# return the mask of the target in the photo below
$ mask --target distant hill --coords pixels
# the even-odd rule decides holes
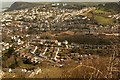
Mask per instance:
[[[120,12],[120,1],[118,2],[112,2],[104,4],[100,4],[99,3],[98,8],[108,11],[115,12],[113,11],[118,12]]]
[[[14,3],[10,6],[11,7],[6,10],[7,11],[20,10],[20,9],[31,8],[37,6],[39,6],[45,4],[49,5],[53,4],[57,4],[58,3],[56,2],[16,2]],[[61,8],[74,9],[81,9],[82,7],[91,6],[97,6],[97,5],[101,3],[99,2],[94,2],[96,3],[92,2],[59,2],[59,6],[57,5],[57,7]],[[62,3],[67,3],[67,5],[65,6],[61,6],[64,4]],[[54,5],[54,7],[55,7],[55,6]]]
[[[21,9],[30,8],[40,5],[38,4],[26,2],[16,2],[14,3],[10,6],[11,7],[6,10],[7,11],[20,10]]]
[[[76,9],[81,9],[83,7],[93,6],[97,7],[101,9],[112,11],[120,11],[120,2],[116,3],[118,2],[60,2],[60,5],[57,7],[61,8]],[[10,11],[23,9],[30,8],[38,6],[45,4],[51,5],[52,4],[57,2],[49,2],[51,3],[47,2],[17,2],[13,3],[10,7],[11,8],[9,8],[5,11]],[[62,6],[63,3],[67,3],[67,5],[66,6]]]

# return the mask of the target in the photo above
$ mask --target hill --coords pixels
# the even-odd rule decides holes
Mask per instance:
[[[30,8],[40,5],[38,4],[33,3],[35,4],[27,2],[26,2],[16,2],[14,3],[10,6],[11,7],[6,10],[7,11],[20,10],[21,9]]]
[[[83,7],[90,7],[88,6],[93,7],[94,6],[95,7],[99,7],[97,8],[102,9],[106,11],[110,11],[114,12],[112,11],[119,12],[120,12],[120,2],[59,2],[59,5],[55,6],[52,7],[56,7],[70,9],[81,9]],[[53,6],[50,4],[54,4],[52,3],[57,4],[57,2],[16,2],[14,3],[10,6],[11,7],[6,10],[7,11],[19,10],[23,9],[30,8],[38,6],[45,4],[50,5],[48,6]],[[67,5],[65,6],[62,5],[65,3],[67,3]]]
[[[120,1],[118,2],[112,2],[104,4],[99,4],[98,7],[99,9],[103,9],[104,10],[114,12],[112,11],[119,12],[120,12]]]
[[[99,4],[103,4],[103,2],[61,2],[60,1],[58,6],[57,4],[58,2],[16,2],[14,3],[10,6],[11,7],[6,10],[7,11],[19,10],[23,9],[30,8],[42,5],[47,4],[49,6],[62,8],[71,9],[82,9],[80,8],[85,7],[92,6],[90,7],[94,6],[98,6]],[[52,4],[56,4],[56,5],[53,6]],[[68,5],[65,5],[66,4]],[[66,6],[63,6],[64,5]]]

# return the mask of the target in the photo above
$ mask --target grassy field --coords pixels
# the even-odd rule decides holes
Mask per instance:
[[[94,10],[93,13],[98,14],[108,14],[109,12],[102,10]]]
[[[95,20],[100,24],[105,25],[114,23],[113,22],[113,20],[109,18],[107,18],[100,16],[95,16]]]

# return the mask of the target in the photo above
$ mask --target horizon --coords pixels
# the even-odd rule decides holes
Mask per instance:
[[[1,0],[1,2],[119,2],[120,0],[100,0],[102,1],[94,0]]]
[[[80,2],[83,3],[89,3],[94,2],[92,3],[97,2],[95,3],[99,2],[97,3],[102,2],[100,3],[104,2],[102,3],[106,2],[110,3],[108,2],[119,2],[119,0],[103,0],[105,1],[101,0],[102,1],[94,0],[91,1],[87,0],[80,0],[82,1],[79,0],[73,0],[75,1],[71,0],[38,0],[40,1],[36,0],[38,1],[34,0],[23,0],[25,1],[21,0],[8,0],[10,1],[6,0],[1,0],[1,4],[0,8],[1,10],[0,11],[1,13],[2,9],[10,7],[13,3],[18,2],[37,2],[46,3],[44,2],[50,3],[55,2],[53,3],[60,2],[58,3],[63,2],[67,2],[65,3],[69,2],[73,3],[71,2],[77,3],[77,1],[80,3]]]

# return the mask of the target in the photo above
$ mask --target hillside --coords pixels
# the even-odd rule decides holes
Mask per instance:
[[[6,10],[7,11],[20,10],[20,9],[31,8],[39,5],[34,3],[33,5],[33,3],[25,2],[16,2],[14,3],[10,6],[11,7]]]
[[[98,6],[100,4],[105,4],[102,2],[59,2],[59,5],[54,5],[54,6],[51,4],[57,4],[57,2],[16,2],[14,3],[10,6],[11,7],[6,10],[7,11],[20,10],[21,9],[30,8],[42,5],[47,4],[49,6],[62,8],[71,9],[82,9],[80,8],[85,7],[88,6],[86,7],[90,6],[92,7],[93,6]],[[63,4],[64,4],[67,3],[67,5],[63,6]]]
[[[120,12],[120,7],[119,9],[120,5],[120,2],[116,3],[118,2],[109,2],[111,3],[105,2],[77,2],[79,3],[73,2],[67,2],[67,5],[66,6],[62,6],[63,3],[66,3],[64,2],[60,2],[58,7],[58,4],[57,7],[61,8],[76,9],[81,9],[82,7],[91,6],[95,6],[101,9],[103,9],[109,11],[113,11]],[[16,2],[14,3],[10,6],[11,7],[6,10],[7,11],[20,10],[20,9],[31,8],[37,6],[39,6],[45,4],[51,5],[53,3],[49,2],[51,3],[41,2]],[[55,1],[54,3],[56,3]]]
[[[103,4],[99,4],[98,7],[99,9],[103,9],[104,10],[114,12],[112,11],[119,12],[120,12],[120,1],[118,2],[114,2]]]

